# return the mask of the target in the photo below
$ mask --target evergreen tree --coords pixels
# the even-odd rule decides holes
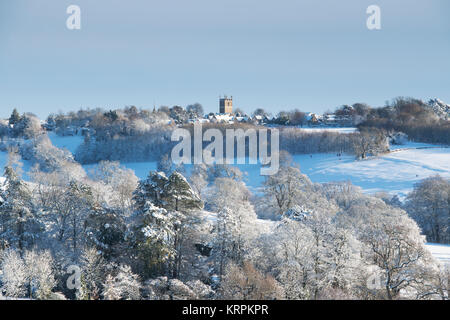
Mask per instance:
[[[12,166],[6,166],[4,175],[6,179],[0,193],[0,199],[2,199],[0,207],[0,247],[16,247],[21,251],[26,248],[31,247],[35,242],[42,228],[41,224],[34,211],[31,192]]]
[[[97,205],[93,209],[89,214],[85,222],[87,240],[90,245],[96,248],[105,259],[110,260],[118,257],[124,253],[120,251],[125,243],[126,225],[123,217],[117,211]]]
[[[165,202],[165,208],[169,210],[178,211],[184,213],[193,210],[198,210],[203,208],[203,203],[198,195],[191,187],[184,176],[176,171],[171,174],[165,186],[165,192],[164,196]]]
[[[146,205],[147,201],[151,202],[156,206],[163,207],[164,203],[165,191],[165,186],[169,180],[163,172],[150,172],[148,177],[146,180],[140,181],[137,189],[134,193],[133,198],[135,201],[136,206],[138,210],[142,211]]]
[[[189,229],[199,221],[189,213],[203,208],[203,203],[197,194],[182,175],[175,170],[168,179],[163,172],[151,172],[146,180],[140,182],[134,196],[137,209],[136,216],[136,238],[138,251],[146,257],[144,269],[148,275],[164,271],[167,266],[163,263],[170,262],[170,273],[174,278],[178,277],[182,262],[185,236]]]
[[[21,120],[20,114],[18,112],[16,108],[15,107],[9,119],[9,124],[11,125],[15,125],[17,123]]]
[[[165,263],[171,260],[175,256],[174,241],[175,232],[174,228],[175,216],[163,208],[156,207],[148,200],[142,211],[136,213],[134,224],[135,248],[137,251],[138,261],[142,262],[141,268],[145,276],[148,277],[164,273],[167,269]]]
[[[203,203],[198,195],[189,184],[184,176],[176,171],[171,174],[169,178],[162,172],[151,172],[146,180],[140,182],[138,188],[134,194],[134,198],[137,208],[142,210],[148,200],[156,206],[164,208],[167,210],[183,212],[188,212],[192,210],[203,208]]]
[[[203,207],[203,203],[198,195],[189,184],[183,175],[182,175],[176,171],[171,174],[165,188],[165,208],[174,212],[176,217],[174,224],[175,237],[174,238],[174,246],[176,253],[172,266],[172,277],[178,278],[182,266],[186,240],[189,233],[195,230],[195,226],[200,222],[196,215],[191,213],[197,210],[201,210]]]

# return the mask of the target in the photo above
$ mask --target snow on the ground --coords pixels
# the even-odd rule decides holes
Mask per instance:
[[[60,136],[53,132],[48,132],[48,135],[53,145],[61,149],[66,149],[72,153],[73,155],[80,144],[84,143],[83,142],[84,137],[79,135],[71,136]]]
[[[322,132],[326,131],[329,132],[348,133],[353,133],[357,131],[357,128],[353,127],[302,127],[301,129],[306,132]]]
[[[302,155],[294,156],[295,161],[300,164],[301,171],[306,174],[315,182],[325,182],[349,180],[354,184],[360,186],[367,192],[372,193],[384,190],[398,195],[403,198],[412,188],[414,184],[428,177],[438,174],[444,177],[450,178],[450,149],[446,148],[433,148],[431,149],[412,149],[397,151],[375,158],[359,161],[355,161],[354,156],[347,156],[337,157],[336,155],[324,154]]]
[[[434,147],[427,149],[422,148],[431,146],[420,144],[420,146],[407,145],[400,150],[378,157],[360,161],[356,161],[353,155],[338,156],[334,154],[293,155],[293,159],[300,167],[302,173],[307,174],[312,181],[322,183],[340,181],[350,181],[355,185],[360,186],[366,193],[373,193],[385,191],[403,198],[413,189],[414,184],[428,177],[438,174],[444,177],[450,178],[450,148],[444,148]],[[245,175],[245,181],[251,190],[256,192],[264,181],[264,176],[260,176],[260,165],[235,164]],[[134,170],[139,179],[147,178],[149,171],[156,170],[156,162],[143,162],[139,163],[122,163],[127,167]],[[186,166],[188,173],[191,166]],[[421,149],[411,149],[416,146]],[[83,166],[88,169],[93,166]]]
[[[438,174],[444,177],[450,178],[450,149],[429,144],[408,142],[404,145],[398,146],[391,146],[391,153],[378,157],[360,161],[356,161],[353,155],[338,156],[334,154],[293,155],[294,161],[300,165],[301,171],[309,176],[312,181],[321,183],[339,181],[350,181],[355,185],[360,186],[365,192],[372,193],[380,191],[386,191],[392,194],[398,194],[400,198],[404,198],[412,189],[414,184],[430,176]],[[238,168],[246,174],[245,181],[252,191],[257,191],[264,181],[264,176],[260,175],[260,165],[236,165]],[[67,149],[73,153],[83,140],[82,136],[60,137],[53,133],[49,133],[50,138],[55,146]],[[138,178],[143,179],[147,177],[149,171],[156,170],[156,162],[141,162],[137,163],[123,163],[123,165],[135,171]],[[304,128],[304,130],[315,131],[324,131],[353,132],[356,128]],[[4,155],[0,153],[0,166],[6,163]],[[96,165],[83,166],[87,171]],[[191,166],[187,166],[188,173]]]
[[[441,244],[427,243],[426,246],[428,249],[436,259],[440,261],[446,265],[450,266],[450,245]]]
[[[271,231],[276,227],[278,222],[271,220],[257,218],[254,222],[254,227],[259,230],[259,232],[263,233],[267,233]],[[199,214],[199,216],[207,221],[212,225],[216,224],[217,222],[217,214],[218,213],[205,210],[202,210]]]
[[[389,148],[390,148],[391,151],[403,150],[408,149],[415,149],[428,148],[432,148],[445,147],[445,146],[430,144],[426,143],[414,142],[409,141],[405,143],[400,145],[391,144]]]

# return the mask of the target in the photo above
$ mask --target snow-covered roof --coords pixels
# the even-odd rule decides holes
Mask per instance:
[[[214,118],[219,121],[230,121],[234,119],[234,117],[230,114],[228,114],[218,113],[214,115]]]
[[[241,117],[236,117],[235,119],[240,122],[244,121],[248,121],[249,118],[246,116],[239,116]]]

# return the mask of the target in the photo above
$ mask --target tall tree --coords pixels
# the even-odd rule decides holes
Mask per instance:
[[[245,253],[248,248],[249,242],[254,235],[257,216],[250,202],[250,193],[243,183],[229,178],[217,178],[208,199],[208,203],[217,214],[217,220],[214,228],[213,251],[212,255],[215,261],[217,272],[221,278],[224,274],[226,265],[230,261],[237,263],[242,263]]]
[[[416,184],[413,191],[408,195],[407,210],[410,215],[419,225],[426,236],[428,241],[439,243],[450,243],[450,181],[438,176],[434,176],[426,179]]]
[[[191,214],[196,210],[203,209],[203,203],[198,195],[189,184],[184,176],[175,171],[167,178],[163,172],[151,172],[146,180],[140,182],[139,186],[134,195],[137,209],[137,217],[142,220],[147,216],[155,218],[156,217],[167,220],[167,234],[171,233],[173,235],[167,241],[174,250],[174,254],[170,259],[172,263],[171,268],[171,277],[178,278],[182,263],[186,237],[189,232],[198,221],[195,214]],[[150,220],[146,224],[153,227],[163,225]],[[155,210],[159,212],[157,216]]]
[[[13,125],[19,122],[21,118],[19,113],[18,112],[16,108],[15,107],[9,119],[9,124],[12,125]]]
[[[16,171],[11,165],[6,166],[4,175],[6,179],[0,192],[0,241],[2,247],[10,246],[18,248],[22,252],[25,248],[32,247],[42,228],[33,206],[31,193],[24,181],[19,176]]]
[[[302,192],[313,185],[307,176],[301,173],[299,168],[288,165],[281,164],[281,165],[278,171],[275,175],[267,176],[264,182],[264,193],[269,201],[269,205],[277,209],[278,213],[282,214],[297,204],[302,205],[301,200],[305,197],[302,197]]]

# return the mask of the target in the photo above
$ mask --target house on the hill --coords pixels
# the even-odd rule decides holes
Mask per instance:
[[[209,121],[212,123],[230,123],[228,124],[234,123],[234,117],[232,114],[224,113],[218,113],[209,116]]]
[[[309,112],[309,113],[306,114],[306,120],[308,124],[314,126],[314,125],[318,125],[320,124],[322,120],[322,116],[319,115],[314,113]]]

